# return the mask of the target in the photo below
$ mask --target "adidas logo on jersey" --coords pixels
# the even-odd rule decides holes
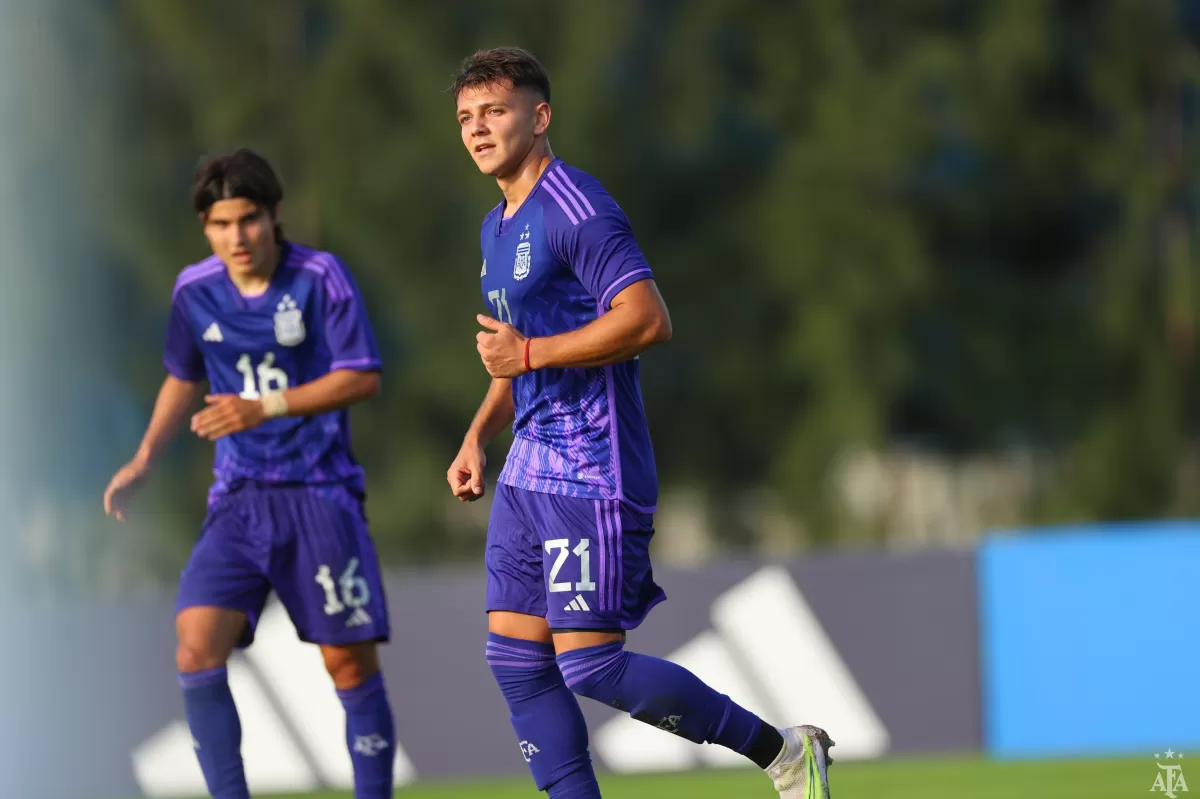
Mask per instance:
[[[214,320],[202,335],[203,340],[207,342],[212,342],[216,343],[223,342],[223,336],[217,323]]]
[[[563,609],[568,612],[575,611],[591,611],[582,594],[577,594],[575,598]]]
[[[346,627],[349,628],[369,624],[373,621],[367,612],[361,608],[355,608],[349,617],[346,622]]]

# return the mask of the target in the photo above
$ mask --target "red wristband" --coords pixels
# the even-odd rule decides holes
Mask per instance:
[[[533,338],[527,338],[524,347],[524,367],[526,372],[532,371],[530,364],[530,345]]]

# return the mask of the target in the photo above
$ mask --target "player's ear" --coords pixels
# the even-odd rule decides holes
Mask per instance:
[[[537,104],[534,110],[534,131],[535,135],[542,135],[546,133],[550,124],[551,116],[551,105],[544,101]]]
[[[278,244],[282,243],[284,239],[284,233],[282,224],[280,220],[279,211],[279,204],[272,208],[267,208],[267,213],[271,223],[275,238],[275,243]]]

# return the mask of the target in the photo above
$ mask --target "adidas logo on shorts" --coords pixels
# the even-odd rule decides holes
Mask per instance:
[[[573,611],[591,611],[582,594],[577,594],[575,598],[563,609],[568,612]]]
[[[373,621],[363,608],[356,608],[349,617],[346,622],[346,627],[349,628],[369,624]]]

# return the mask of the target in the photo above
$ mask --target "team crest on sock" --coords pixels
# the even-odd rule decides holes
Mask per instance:
[[[519,744],[523,757],[527,763],[531,761],[533,755],[538,753],[541,751],[531,742],[523,739]]]

